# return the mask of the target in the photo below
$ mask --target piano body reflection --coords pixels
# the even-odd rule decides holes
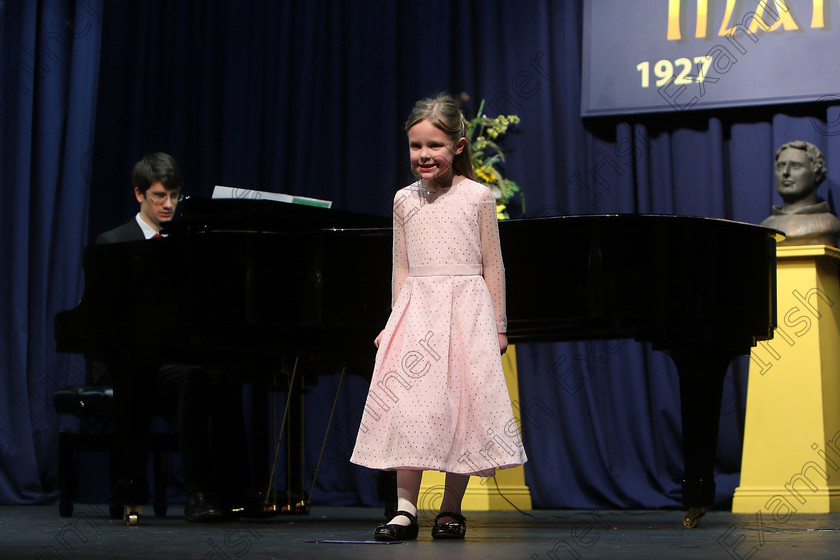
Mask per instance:
[[[86,290],[78,308],[56,316],[58,351],[85,352],[104,349],[129,372],[139,356],[153,359],[174,358],[244,370],[270,366],[282,356],[320,357],[338,363],[362,359],[372,364],[372,340],[383,326],[390,310],[391,219],[262,201],[190,201],[183,219],[172,223],[167,239],[86,248],[85,257]],[[735,356],[748,353],[757,340],[771,339],[775,323],[775,231],[757,226],[715,219],[645,215],[603,215],[510,220],[499,223],[507,276],[508,336],[511,343],[628,338],[649,342],[672,357],[680,378],[685,474],[682,503],[689,508],[683,523],[693,527],[714,496],[713,468],[723,383],[727,367]],[[164,319],[144,317],[143,308],[153,302],[164,303],[170,311]],[[122,428],[131,433],[131,412],[123,411]],[[114,393],[126,394],[138,385],[124,382]]]

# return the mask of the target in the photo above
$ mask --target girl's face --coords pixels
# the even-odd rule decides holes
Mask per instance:
[[[422,120],[408,130],[408,139],[410,155],[410,162],[413,173],[424,181],[429,186],[447,187],[451,185],[454,174],[452,163],[456,155],[462,152],[466,143],[466,138],[460,138],[456,143],[444,132],[427,120]]]

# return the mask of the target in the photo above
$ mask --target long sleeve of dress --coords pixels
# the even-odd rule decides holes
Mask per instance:
[[[505,273],[501,251],[495,203],[491,192],[486,190],[479,204],[479,225],[483,275],[490,293],[496,318],[498,332],[503,333],[507,332]]]
[[[394,201],[393,214],[393,237],[392,260],[392,309],[396,302],[409,271],[404,224],[405,200],[409,195],[404,189],[396,193]]]

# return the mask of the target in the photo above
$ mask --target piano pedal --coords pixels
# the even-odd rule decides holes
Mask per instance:
[[[125,524],[130,527],[137,526],[139,522],[141,511],[141,506],[135,506],[131,505],[129,506],[125,506],[124,510],[123,519]]]
[[[295,515],[308,515],[310,512],[310,501],[308,495],[292,504],[291,498],[279,492],[272,492],[273,500],[269,499],[262,500],[257,504],[250,504],[241,508],[234,512],[239,517],[258,519],[272,517],[278,515],[288,514]]]
[[[279,493],[275,493],[275,502],[267,504],[265,512],[269,515],[278,515],[282,514],[291,515],[306,515],[310,514],[311,508],[311,503],[309,498],[306,494],[299,500],[292,502],[291,496],[283,496]]]
[[[291,514],[306,515],[310,514],[310,504],[308,499],[304,499],[292,504],[287,504],[282,506],[281,513]]]

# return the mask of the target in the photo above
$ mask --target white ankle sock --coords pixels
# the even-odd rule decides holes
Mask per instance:
[[[406,499],[398,498],[397,510],[405,511],[416,516],[416,506]],[[397,515],[388,523],[393,525],[407,526],[411,524],[411,520],[403,515]]]

